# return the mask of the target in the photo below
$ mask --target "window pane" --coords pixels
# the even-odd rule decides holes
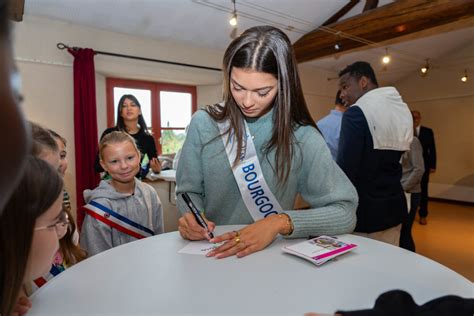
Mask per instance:
[[[125,94],[130,94],[135,96],[140,103],[141,111],[148,128],[151,128],[151,91],[149,90],[138,89],[126,88],[114,87],[114,118],[117,123],[117,111],[118,103],[121,97]]]
[[[192,99],[190,93],[171,92],[165,91],[160,91],[160,105],[161,123],[161,127],[180,127],[185,128],[190,122],[192,111]]]
[[[161,132],[161,136],[162,154],[167,154],[176,153],[182,146],[184,142],[185,138],[185,130],[162,130]]]

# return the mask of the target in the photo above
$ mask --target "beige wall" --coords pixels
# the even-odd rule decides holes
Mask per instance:
[[[67,53],[56,48],[58,42],[100,50],[208,66],[219,68],[223,52],[192,47],[188,45],[134,37],[127,35],[93,29],[40,18],[25,16],[23,22],[15,24],[14,51],[18,67],[22,75],[24,100],[23,108],[28,119],[35,121],[55,130],[67,138],[70,164],[65,181],[75,203],[75,173],[73,113],[72,57]],[[474,116],[474,64],[466,64],[465,68],[471,69],[471,79],[466,85],[458,81],[463,68],[456,71],[448,67],[434,68],[426,78],[422,78],[416,73],[395,84],[410,107],[419,109],[424,117],[421,123],[434,129],[438,148],[438,169],[431,179],[432,195],[471,201],[474,195],[474,130],[471,126]],[[198,93],[198,105],[202,106],[222,99],[222,75],[216,72],[97,55],[95,59],[98,124],[99,132],[106,128],[105,93],[105,78],[109,76],[196,85]],[[326,115],[333,106],[334,96],[337,89],[337,80],[329,80],[338,74],[302,64],[300,71],[304,94],[313,118],[317,120]],[[446,57],[447,63],[451,60],[462,60],[474,51],[474,44],[457,50],[455,54]]]
[[[422,125],[432,128],[434,132],[437,149],[437,171],[430,178],[430,195],[436,197],[474,202],[474,130],[473,125],[474,117],[474,65],[472,58],[472,52],[474,52],[474,43],[469,46],[462,47],[442,60],[438,61],[439,67],[434,67],[427,77],[423,78],[417,73],[396,83],[396,86],[411,109],[418,109],[422,115]],[[460,79],[465,67],[471,70],[471,79],[466,83],[462,83]],[[466,64],[456,67],[450,67],[448,62],[466,60]],[[471,56],[470,63],[466,57]]]
[[[73,123],[73,87],[72,56],[65,51],[57,50],[56,43],[61,42],[74,46],[88,47],[100,50],[200,65],[218,68],[221,62],[221,52],[162,41],[157,41],[83,27],[36,17],[25,16],[23,22],[14,24],[14,56],[22,77],[24,101],[22,106],[28,119],[39,123],[58,132],[68,140],[69,167],[65,178],[66,186],[71,195],[72,203],[76,202],[75,185],[75,151]],[[219,87],[222,75],[218,72],[124,59],[97,55],[95,59],[98,124],[99,133],[106,128],[106,113],[105,78],[109,76],[196,85],[199,91],[203,91],[200,97],[206,101],[213,96],[211,86]],[[201,90],[200,85],[207,86]]]
[[[73,123],[73,86],[72,57],[65,51],[57,50],[56,45],[59,41],[72,46],[87,47],[97,50],[106,51],[219,68],[223,52],[192,47],[188,45],[142,38],[84,27],[37,17],[25,16],[22,23],[15,23],[14,35],[14,51],[16,62],[22,76],[24,98],[23,108],[28,118],[56,131],[68,140],[69,167],[65,178],[66,186],[71,195],[72,203],[76,202],[75,187],[75,151]],[[105,79],[109,76],[124,78],[197,85],[198,103],[201,106],[222,100],[222,76],[220,72],[196,69],[97,55],[95,59],[98,126],[99,134],[106,128],[106,112]],[[332,106],[337,82],[327,80],[328,76],[333,78],[335,74],[304,65],[301,69],[301,76],[306,99],[314,119],[318,119],[326,114]]]
[[[202,107],[208,105],[214,104],[220,102],[222,99],[222,83],[215,85],[201,85],[197,87],[197,99],[198,107]]]
[[[307,65],[302,65],[299,69],[304,95],[310,112],[314,120],[316,121],[327,115],[330,110],[334,108],[334,102],[336,93],[338,89],[338,80],[333,78],[337,78],[337,73],[324,70]]]

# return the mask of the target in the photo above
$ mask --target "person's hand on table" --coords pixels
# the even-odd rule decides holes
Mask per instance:
[[[201,240],[205,239],[210,240],[210,237],[205,228],[199,225],[194,216],[190,212],[186,212],[178,221],[178,229],[183,239],[194,240]],[[207,220],[203,213],[203,217],[207,224],[209,228],[209,232],[213,232],[215,228],[215,223],[211,221]]]
[[[13,314],[11,315],[18,315],[20,316],[26,314],[31,307],[32,307],[32,303],[31,302],[27,297],[23,296],[20,296],[13,309]]]
[[[289,217],[285,214],[280,215],[272,215],[251,224],[238,231],[227,232],[212,239],[209,241],[214,243],[225,242],[221,246],[209,252],[206,256],[210,257],[223,258],[235,255],[238,257],[243,257],[263,249],[273,242],[273,241],[279,233],[285,235],[291,233],[291,227],[289,224]]]
[[[157,157],[153,158],[149,161],[150,167],[154,173],[160,173],[161,169],[161,164],[157,158],[155,158]]]

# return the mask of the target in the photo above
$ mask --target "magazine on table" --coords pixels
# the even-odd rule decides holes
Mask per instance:
[[[345,242],[336,238],[328,236],[319,236],[291,245],[282,248],[283,251],[297,256],[307,260],[318,266],[357,247],[355,244]]]

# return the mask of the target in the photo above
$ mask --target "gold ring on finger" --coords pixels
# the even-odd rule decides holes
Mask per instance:
[[[240,241],[240,237],[237,237],[233,240],[238,244]]]

